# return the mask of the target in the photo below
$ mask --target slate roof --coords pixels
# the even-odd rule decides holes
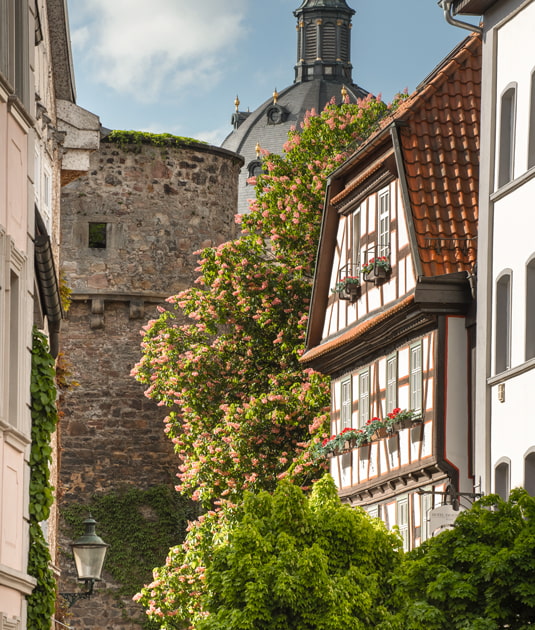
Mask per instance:
[[[347,6],[346,0],[304,0],[300,7],[295,11],[299,11],[305,9],[323,8],[338,9],[344,9],[350,11],[354,14],[354,10]]]
[[[368,92],[356,85],[339,82],[317,79],[312,81],[296,83],[280,91],[277,103],[289,112],[288,117],[284,122],[276,125],[268,123],[266,112],[273,102],[272,97],[248,115],[237,130],[233,130],[222,143],[221,147],[242,155],[245,161],[240,177],[238,196],[238,213],[244,213],[248,211],[248,199],[255,196],[254,186],[247,186],[246,182],[249,177],[247,165],[256,158],[256,145],[269,152],[280,154],[283,146],[288,139],[288,134],[292,126],[298,128],[307,111],[314,109],[320,113],[333,96],[339,104],[342,98],[341,91],[345,85],[352,102],[367,96]]]

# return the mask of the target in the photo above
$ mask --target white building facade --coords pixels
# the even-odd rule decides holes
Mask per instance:
[[[535,495],[535,293],[535,36],[535,1],[517,0],[462,0],[453,6],[458,15],[483,14],[482,95],[478,285],[475,472],[484,493],[495,492],[506,498],[512,488],[522,486]]]

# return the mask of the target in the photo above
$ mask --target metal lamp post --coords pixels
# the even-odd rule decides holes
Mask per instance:
[[[79,581],[85,582],[86,590],[78,593],[61,593],[61,595],[69,604],[69,608],[80,599],[89,599],[93,592],[94,582],[101,580],[101,574],[108,546],[95,532],[96,521],[91,516],[84,520],[85,531],[83,535],[71,544]]]

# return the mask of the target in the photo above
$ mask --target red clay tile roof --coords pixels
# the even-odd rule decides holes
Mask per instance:
[[[393,117],[394,121],[401,122],[400,137],[413,220],[424,276],[438,275],[471,269],[476,260],[479,164],[479,125],[481,70],[481,37],[475,33],[460,44],[425,83],[402,104]]]
[[[392,307],[382,311],[378,315],[344,331],[342,334],[320,345],[313,347],[305,352],[300,358],[300,362],[307,363],[333,350],[349,343],[364,333],[369,331],[380,324],[385,320],[414,302],[414,294],[410,294]]]

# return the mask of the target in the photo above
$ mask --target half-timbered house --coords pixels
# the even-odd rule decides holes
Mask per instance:
[[[331,453],[330,467],[342,498],[382,518],[389,526],[398,525],[407,549],[418,544],[429,535],[425,514],[444,499],[443,492],[472,492],[473,484],[471,464],[472,406],[472,360],[474,345],[474,278],[476,253],[480,70],[480,37],[473,34],[458,46],[376,132],[329,178],[303,364],[332,376],[331,433],[335,436],[348,429],[366,439],[349,440]],[[370,434],[375,423],[383,429]]]

